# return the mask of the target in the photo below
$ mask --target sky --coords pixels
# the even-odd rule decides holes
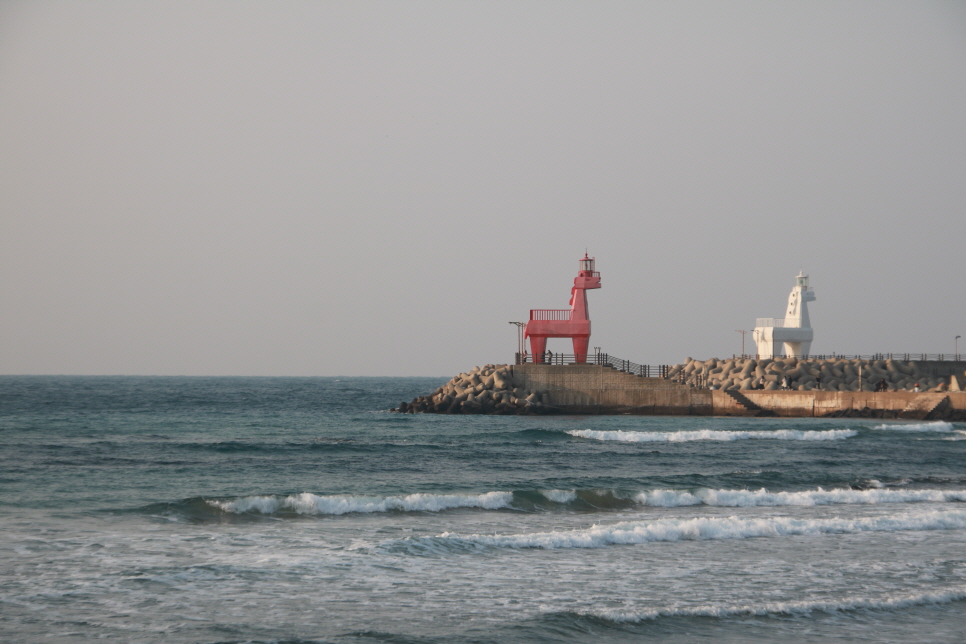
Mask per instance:
[[[516,328],[532,308],[564,308],[584,250],[596,257],[603,288],[589,292],[593,347],[639,363],[660,364],[741,353],[741,335],[760,317],[781,317],[798,271],[809,273],[817,298],[809,307],[815,338],[811,353],[954,352],[954,336],[966,334],[966,2],[847,1],[571,2],[562,1],[412,2],[61,2],[0,1],[0,373],[101,375],[442,376],[514,359]],[[570,353],[569,340],[558,339],[548,348]]]

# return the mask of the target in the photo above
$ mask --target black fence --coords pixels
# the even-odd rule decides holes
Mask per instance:
[[[856,354],[834,354],[812,354],[804,356],[793,356],[775,355],[772,359],[785,359],[793,357],[808,360],[889,360],[916,361],[966,361],[966,354],[938,354],[916,353],[881,353],[860,355]],[[760,355],[745,354],[741,355],[733,355],[733,358],[750,359],[761,359]]]
[[[636,363],[632,361],[618,358],[605,353],[587,354],[584,363],[577,362],[577,356],[573,354],[556,354],[548,352],[535,357],[527,353],[516,353],[516,364],[543,364],[559,366],[579,364],[589,364],[607,366],[619,371],[632,374],[640,377],[667,378],[670,369],[670,365],[647,365]]]

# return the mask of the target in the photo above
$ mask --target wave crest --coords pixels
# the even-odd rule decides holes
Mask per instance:
[[[854,430],[806,430],[738,431],[714,430],[704,430],[665,432],[614,431],[587,430],[569,430],[565,432],[576,437],[607,441],[634,442],[680,442],[703,441],[731,441],[757,439],[811,441],[841,440],[856,436],[858,432]]]
[[[884,424],[873,427],[876,430],[886,430],[912,432],[932,432],[949,433],[954,431],[954,427],[951,423],[943,421],[936,421],[927,423],[916,423],[910,424],[902,423]]]
[[[240,514],[245,513],[274,514],[282,512],[290,512],[302,515],[340,515],[350,513],[365,513],[399,511],[414,512],[418,511],[435,512],[458,508],[478,508],[492,510],[509,507],[513,499],[512,492],[493,491],[481,494],[413,494],[402,496],[315,495],[308,492],[286,496],[251,496],[227,501],[207,500],[208,504],[229,513]]]
[[[907,503],[926,502],[966,502],[966,490],[919,490],[897,489],[824,489],[820,487],[815,490],[792,492],[770,492],[765,489],[752,490],[703,489],[692,491],[660,489],[639,493],[634,500],[643,505],[661,507],[675,507],[701,505],[724,507],[795,506],[853,504]]]
[[[600,548],[615,545],[636,545],[654,542],[668,542],[794,536],[816,536],[826,534],[847,534],[867,532],[897,532],[921,530],[966,530],[966,511],[952,511],[933,511],[916,514],[907,513],[873,517],[853,518],[796,519],[788,517],[769,517],[755,518],[721,517],[625,522],[576,530],[502,535],[444,533],[436,537],[409,538],[390,542],[390,550],[400,548],[405,551],[471,551],[486,547],[520,549]]]
[[[541,493],[544,497],[552,502],[560,504],[565,504],[573,502],[578,498],[575,490],[542,490]]]
[[[761,604],[744,604],[673,607],[637,610],[629,609],[595,609],[569,612],[580,617],[590,617],[618,623],[639,622],[665,617],[708,617],[759,616],[781,614],[789,615],[810,613],[816,611],[828,612],[851,611],[864,609],[879,610],[896,610],[921,605],[942,604],[966,600],[966,586],[943,591],[896,595],[875,598],[869,597],[849,598],[838,601],[821,601],[772,602]]]

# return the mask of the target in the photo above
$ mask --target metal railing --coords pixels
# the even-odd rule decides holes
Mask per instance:
[[[599,361],[598,363],[615,369],[616,370],[642,377],[663,378],[667,378],[670,369],[670,365],[645,365],[636,363],[628,360],[617,358],[608,354],[598,354],[594,357]]]
[[[577,362],[577,355],[547,352],[535,360],[533,355],[526,353],[516,353],[516,364],[544,364],[558,366],[580,364],[590,364],[610,367],[616,370],[641,377],[660,378],[667,378],[670,369],[670,365],[646,365],[615,357],[605,353],[587,354],[584,362]]]
[[[785,359],[793,357],[808,360],[872,360],[933,361],[966,361],[966,354],[938,354],[916,353],[887,353],[865,354],[811,354],[803,356],[795,356],[775,355],[772,359]],[[760,355],[750,354],[733,355],[733,358],[752,359],[760,359]]]
[[[553,321],[569,321],[571,318],[572,310],[567,309],[565,310],[530,310],[530,320]]]

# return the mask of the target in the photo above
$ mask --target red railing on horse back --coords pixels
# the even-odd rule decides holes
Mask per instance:
[[[530,320],[553,321],[570,321],[572,312],[569,308],[564,310],[530,310]]]

